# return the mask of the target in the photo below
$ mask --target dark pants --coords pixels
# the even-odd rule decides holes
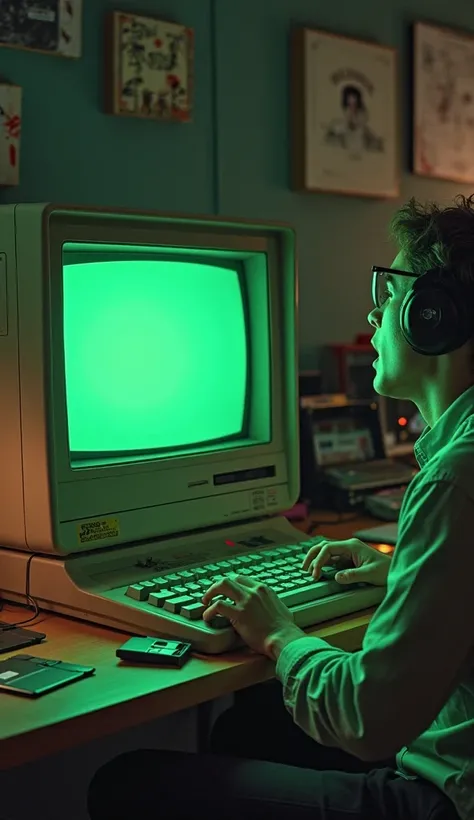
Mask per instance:
[[[458,816],[451,803],[436,787],[424,780],[406,780],[395,774],[393,761],[365,763],[344,752],[320,746],[295,725],[284,706],[280,682],[274,681],[238,694],[236,705],[217,720],[211,736],[210,750],[213,754],[193,754],[167,751],[143,750],[124,754],[108,763],[97,772],[90,786],[88,804],[91,820],[131,820],[135,817],[160,817],[166,820],[195,820],[204,816],[226,820],[356,820],[457,820]]]

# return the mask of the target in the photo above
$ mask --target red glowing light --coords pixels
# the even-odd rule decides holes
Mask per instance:
[[[400,417],[398,420],[398,425],[402,427],[405,427],[408,423],[408,422],[407,418],[403,417]]]
[[[236,543],[233,541],[229,540],[225,540],[225,543],[227,546],[234,547],[236,546]]]

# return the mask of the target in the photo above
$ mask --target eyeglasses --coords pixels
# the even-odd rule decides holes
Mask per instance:
[[[403,276],[413,278],[418,278],[418,274],[411,272],[396,269],[377,266],[372,266],[372,296],[374,304],[377,308],[382,307],[389,295],[387,288],[387,284],[391,282],[395,276]]]

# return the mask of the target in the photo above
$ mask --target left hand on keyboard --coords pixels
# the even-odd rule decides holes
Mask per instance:
[[[202,598],[203,604],[211,604],[203,614],[203,620],[210,621],[217,614],[225,616],[249,647],[258,652],[271,657],[268,647],[269,641],[272,636],[283,633],[299,633],[304,636],[303,632],[294,624],[293,615],[270,587],[253,578],[232,573],[211,586]],[[222,595],[231,600],[226,602],[222,599],[212,602],[217,595]]]

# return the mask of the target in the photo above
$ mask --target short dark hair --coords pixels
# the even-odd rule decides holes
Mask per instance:
[[[403,253],[407,264],[414,273],[420,274],[427,270],[438,267],[448,268],[454,277],[465,284],[474,284],[474,195],[467,197],[459,195],[452,206],[441,207],[434,203],[421,204],[413,198],[396,212],[391,222],[390,232],[398,247]]]
[[[352,96],[356,98],[356,102],[358,110],[365,110],[365,107],[363,99],[362,93],[359,88],[353,85],[347,85],[343,87],[341,97],[342,97],[341,102],[343,108],[347,108],[349,104],[349,98]]]

